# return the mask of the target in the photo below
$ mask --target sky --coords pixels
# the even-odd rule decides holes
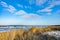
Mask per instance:
[[[60,0],[0,0],[0,25],[60,25]]]

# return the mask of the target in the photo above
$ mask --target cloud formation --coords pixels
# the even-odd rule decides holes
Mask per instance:
[[[6,2],[1,1],[0,4],[1,5],[5,8],[7,8],[5,9],[11,13],[13,13],[17,11],[15,7],[6,3]]]
[[[16,5],[21,8],[26,8],[27,10],[27,8],[31,9],[33,7],[24,5],[18,4]]]
[[[39,12],[49,13],[53,10],[51,9],[44,8],[46,9],[39,10],[36,12],[41,13]]]
[[[29,0],[29,4],[31,5],[34,4],[38,6],[39,6],[45,3],[47,0]]]
[[[5,2],[5,0],[1,1],[3,0],[0,0],[0,7],[1,11],[0,14],[3,16],[0,16],[0,24],[30,24],[28,25],[33,24],[31,25],[36,24],[45,24],[43,25],[48,24],[59,24],[60,22],[60,18],[59,20],[60,14],[60,8],[59,10],[60,6],[60,0],[18,0],[20,1],[14,0],[16,1],[12,0],[8,0],[10,1],[6,0]],[[11,13],[13,14],[8,14]],[[12,2],[13,2],[13,3],[12,4]],[[57,5],[58,5],[58,6],[57,7]],[[31,8],[31,9],[30,10],[30,8]],[[56,9],[57,9],[57,10],[56,11]],[[6,19],[6,20],[5,21],[5,19]],[[52,19],[52,20],[51,21],[51,19]]]
[[[17,4],[17,6],[23,8],[24,6],[20,4]]]
[[[17,10],[14,6],[10,5],[5,2],[2,1],[1,4],[2,6],[7,8],[7,12],[8,11],[11,13],[15,13],[13,14],[18,15],[23,18],[34,18],[39,17],[39,15],[31,13],[29,15],[26,11],[22,10],[17,11]],[[25,6],[25,8],[32,8],[29,6]],[[18,4],[18,6],[23,7],[22,5]]]
[[[50,9],[54,7],[55,6],[60,5],[60,1],[55,1],[51,2],[49,6],[45,7],[48,9]]]
[[[11,12],[9,13],[14,13],[16,15],[20,15],[22,17],[26,18],[30,18],[31,16],[31,18],[35,17],[39,17],[39,15],[37,14],[35,14],[31,12],[32,13],[27,13],[26,11],[22,10],[17,11],[17,10],[14,6],[10,5],[5,2],[1,1],[0,4],[7,9],[7,11]],[[50,3],[50,5],[43,9],[39,10],[37,10],[37,13],[48,13],[46,14],[51,15],[52,10],[53,12],[52,8],[57,5],[60,5],[60,1],[52,1],[54,2]],[[32,6],[32,4],[41,5],[45,3],[47,1],[45,0],[34,0],[36,1],[32,0],[29,0],[29,2]],[[16,5],[22,8],[24,7],[25,8],[31,8],[31,6],[26,6],[19,4]]]
[[[31,5],[35,3],[35,0],[28,0],[29,4]]]
[[[23,10],[20,10],[16,12],[15,15],[18,15],[23,18],[36,18],[40,17],[40,16],[36,14],[30,13],[29,14]]]
[[[39,18],[40,16],[36,14],[27,14],[23,16],[20,17],[25,18]]]
[[[54,1],[50,3],[50,5],[41,10],[38,10],[37,13],[45,13],[49,14],[54,10],[52,8],[58,5],[60,5],[60,1]]]
[[[44,4],[47,0],[36,0],[36,5],[40,6],[40,5]]]
[[[21,10],[18,11],[14,14],[17,15],[25,15],[27,13],[25,11]]]
[[[8,4],[2,1],[1,0],[0,5],[2,5],[4,7],[8,7]]]
[[[11,13],[15,13],[17,11],[16,8],[11,5],[9,5],[7,10]]]

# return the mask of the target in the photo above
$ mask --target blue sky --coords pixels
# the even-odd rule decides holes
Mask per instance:
[[[0,25],[60,25],[60,0],[0,0]]]

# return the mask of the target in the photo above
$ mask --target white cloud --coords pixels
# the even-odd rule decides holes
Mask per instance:
[[[30,5],[34,4],[35,2],[35,0],[28,0]]]
[[[5,7],[6,10],[11,13],[15,13],[17,11],[15,7],[6,3],[6,2],[1,1],[0,4],[4,7]]]
[[[11,13],[15,13],[17,11],[16,8],[11,5],[9,5],[7,10]]]
[[[52,1],[54,2],[50,3],[50,5],[45,8],[50,9],[54,7],[55,6],[60,5],[60,1]]]
[[[24,6],[20,4],[17,4],[17,6],[23,8]]]
[[[33,7],[29,6],[25,6],[23,7],[31,9]]]
[[[46,9],[39,10],[36,12],[41,13],[39,12],[49,13],[53,10],[51,9],[44,8]]]
[[[31,9],[31,6],[21,5],[22,4],[17,4],[18,7],[23,8],[27,8]]]
[[[47,8],[43,8],[45,9],[39,10],[38,9],[37,13],[47,13],[47,15],[51,15],[51,13],[52,9]]]
[[[18,15],[22,18],[36,18],[41,17],[39,15],[31,13],[28,13],[23,10],[19,10],[21,11],[18,11],[14,14],[17,15]]]
[[[25,18],[39,18],[40,16],[36,14],[27,14],[23,16],[20,17]]]
[[[11,5],[9,5],[5,2],[1,2],[1,5],[7,8],[5,9],[11,13],[14,13],[14,15],[20,15],[20,17],[25,18],[34,18],[39,17],[39,15],[31,13],[28,13],[23,10],[21,10],[17,11],[15,7]],[[25,6],[25,8],[32,8],[29,6]],[[22,5],[18,4],[18,6],[23,7]]]
[[[38,6],[39,6],[45,3],[47,0],[29,0],[29,4],[32,4],[30,5],[34,4]]]
[[[36,0],[36,5],[40,6],[40,5],[44,4],[47,0]]]
[[[4,7],[8,7],[8,4],[5,2],[1,1],[0,4],[1,5]]]
[[[50,3],[50,5],[45,8],[41,10],[38,10],[37,13],[42,13],[40,12],[50,14],[52,10],[53,7],[57,5],[60,5],[60,1],[52,1],[54,2]]]
[[[15,15],[23,15],[27,14],[24,10],[20,10],[16,12]]]

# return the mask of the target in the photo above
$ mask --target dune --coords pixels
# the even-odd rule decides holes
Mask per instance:
[[[41,28],[32,27],[34,28],[27,29],[29,30],[25,30],[19,29],[21,30],[15,30],[15,29],[8,32],[1,32],[0,35],[0,40],[42,40],[40,39],[45,37],[46,36],[42,37],[43,32],[44,33],[47,33],[55,30],[56,32],[55,28],[56,29],[60,30],[60,26],[59,28],[55,27],[51,27]]]
[[[2,32],[4,33],[0,33],[0,40],[8,40],[9,34],[9,32]]]

